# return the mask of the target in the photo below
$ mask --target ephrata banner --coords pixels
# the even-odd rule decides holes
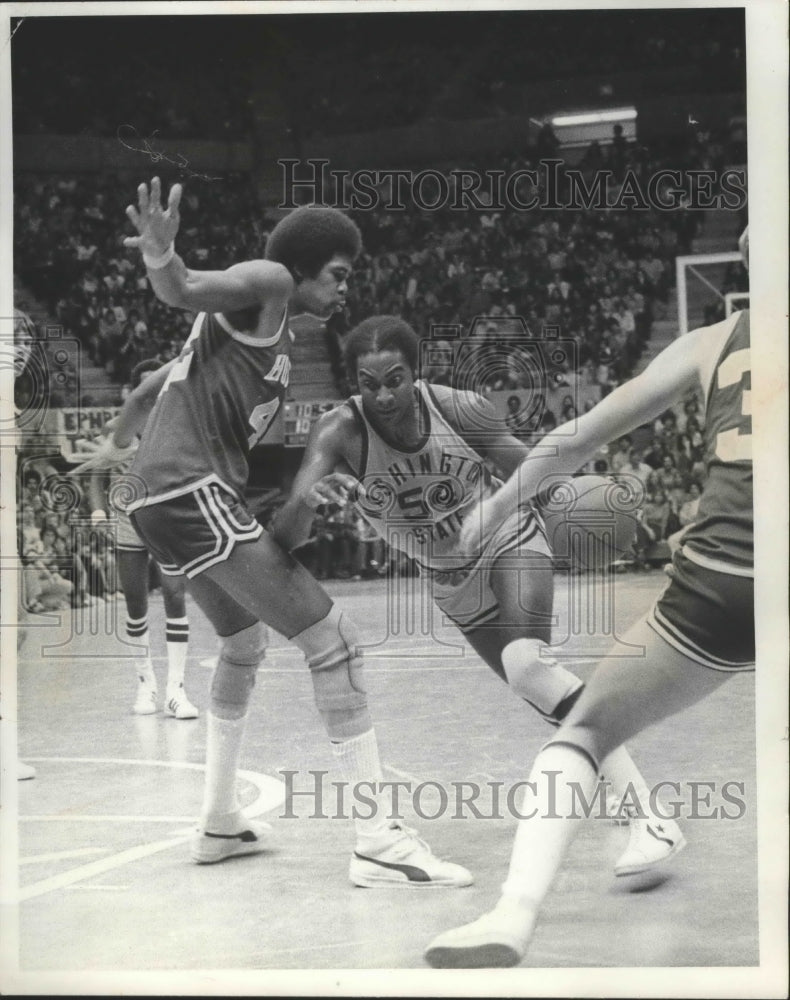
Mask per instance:
[[[65,460],[75,464],[84,460],[85,456],[78,453],[85,451],[84,443],[93,441],[100,437],[103,428],[108,421],[120,412],[120,407],[116,406],[64,408],[57,410],[57,432],[59,436],[61,453]]]

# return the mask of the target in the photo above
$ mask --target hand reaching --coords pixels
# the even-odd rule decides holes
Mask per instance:
[[[314,510],[323,505],[335,503],[343,508],[349,498],[353,500],[364,496],[364,489],[356,478],[347,474],[334,472],[323,477],[314,484],[307,496],[305,501],[310,508]]]
[[[112,469],[133,455],[136,447],[132,445],[125,448],[120,448],[115,444],[112,435],[102,439],[96,448],[91,443],[92,450],[90,454],[86,456],[84,450],[79,456],[87,459],[69,473],[73,474]]]
[[[151,180],[150,195],[147,184],[143,183],[138,186],[138,209],[131,205],[127,207],[126,214],[137,230],[138,236],[126,237],[123,241],[125,246],[139,249],[143,253],[153,257],[162,256],[174,241],[180,224],[179,207],[183,187],[179,184],[172,185],[168,198],[167,208],[163,210],[161,202],[161,182],[157,176]]]

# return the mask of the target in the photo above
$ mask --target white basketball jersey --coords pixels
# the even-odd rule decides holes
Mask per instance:
[[[361,467],[356,472],[365,489],[365,496],[356,505],[363,517],[388,544],[412,557],[424,568],[446,571],[468,565],[469,556],[458,551],[458,535],[465,515],[480,500],[492,494],[502,483],[491,474],[480,455],[445,421],[429,385],[419,379],[415,384],[420,410],[420,427],[426,434],[425,444],[413,450],[400,450],[388,444],[379,436],[365,416],[360,396],[353,396],[347,403],[355,413],[363,433]]]

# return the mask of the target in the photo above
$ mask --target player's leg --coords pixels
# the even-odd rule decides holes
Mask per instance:
[[[479,653],[494,670],[500,663],[511,689],[535,708],[554,726],[564,720],[583,690],[583,682],[551,657],[550,643],[554,593],[552,563],[548,556],[524,549],[501,555],[490,571],[489,584],[499,606],[499,614],[496,620],[468,637]],[[685,847],[685,838],[677,823],[655,814],[652,808],[649,788],[626,747],[618,746],[602,763],[603,792],[609,785],[616,798],[633,814],[628,845],[613,867],[617,876],[635,875],[666,861]]]
[[[135,714],[151,714],[157,711],[157,683],[150,654],[148,624],[148,552],[143,548],[131,549],[119,548],[117,554],[118,574],[126,605],[126,636],[132,642],[143,646],[134,662],[138,685],[133,710]]]
[[[582,681],[557,663],[550,650],[554,596],[553,563],[549,556],[541,552],[528,550],[512,550],[497,556],[490,568],[482,568],[498,609],[495,618],[478,628],[465,632],[465,637],[491,668],[508,683],[512,691],[536,709],[544,718],[556,722],[565,716],[582,688]]]
[[[198,863],[213,863],[234,855],[256,853],[266,847],[268,826],[245,817],[237,800],[236,778],[248,711],[259,665],[264,657],[267,637],[266,630],[257,618],[226,595],[220,587],[203,575],[190,582],[190,590],[196,601],[215,627],[220,641],[220,652],[212,678],[209,710],[207,714],[207,742],[204,793],[199,823],[191,843],[192,858]]]
[[[167,679],[164,711],[166,715],[180,720],[197,718],[200,712],[191,702],[186,693],[184,683],[189,637],[189,627],[186,615],[185,598],[185,578],[181,575],[171,575],[161,572],[161,584],[166,620]]]
[[[625,642],[644,649],[644,654],[631,657],[616,656],[603,660],[550,743],[538,755],[529,776],[527,791],[519,812],[531,818],[519,820],[508,874],[498,907],[473,923],[441,935],[430,944],[425,956],[432,965],[448,967],[516,965],[523,957],[541,906],[583,817],[582,798],[590,803],[597,783],[600,763],[615,748],[647,727],[696,703],[721,685],[729,675],[700,666],[660,637],[644,620],[626,633]]]
[[[207,579],[248,612],[251,619],[258,619],[280,632],[303,651],[310,669],[316,703],[344,779],[352,785],[382,782],[383,774],[363,681],[362,661],[355,628],[305,569],[264,534],[255,541],[236,546],[226,560],[213,566],[195,580]],[[387,817],[387,798],[375,792],[376,806],[371,817],[355,817],[357,841],[349,876],[357,885],[467,885],[473,880],[467,871],[459,866],[436,859],[413,833]],[[209,602],[200,602],[205,611]]]

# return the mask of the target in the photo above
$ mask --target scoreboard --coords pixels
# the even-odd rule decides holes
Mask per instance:
[[[311,429],[314,424],[322,414],[338,406],[338,400],[320,400],[318,401],[294,401],[286,402],[283,409],[284,421],[284,443],[286,447],[304,447]]]

